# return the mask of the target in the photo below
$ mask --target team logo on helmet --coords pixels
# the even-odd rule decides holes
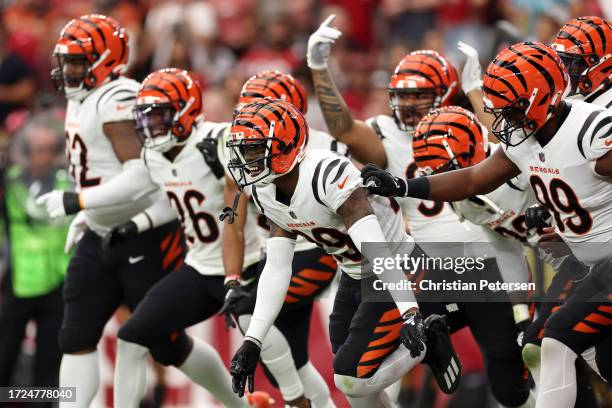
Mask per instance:
[[[234,117],[227,146],[230,150],[230,162],[227,168],[237,184],[241,189],[249,185],[265,186],[277,178],[290,172],[304,157],[308,136],[308,128],[302,114],[296,107],[285,101],[277,99],[266,98],[256,99],[242,107]]]
[[[53,54],[58,60],[58,68],[52,70],[51,75],[57,90],[69,99],[78,100],[83,100],[93,88],[100,86],[124,73],[127,68],[127,63],[129,52],[127,31],[111,18],[101,15],[90,14],[82,16],[69,22],[63,29],[55,46]]]
[[[288,102],[295,106],[302,114],[307,114],[307,95],[305,90],[301,83],[291,75],[275,70],[265,70],[254,75],[245,82],[240,94],[237,109],[257,98],[265,98],[280,99]]]
[[[612,24],[599,17],[581,17],[570,21],[563,26],[557,34],[552,45],[563,62],[571,79],[572,87],[572,93],[581,93],[585,96],[603,87],[610,87],[612,78]]]
[[[433,110],[423,118],[416,129],[413,139],[413,152],[415,161],[421,173],[428,174],[473,166],[486,158],[488,146],[487,130],[472,113],[458,106],[448,106]]]
[[[134,112],[137,130],[144,140],[145,147],[162,152],[166,152],[175,146],[184,144],[195,128],[203,119],[202,93],[199,84],[189,72],[173,68],[166,68],[152,73],[144,80],[138,92]]]
[[[485,110],[495,116],[492,131],[497,138],[508,146],[517,146],[538,130],[555,114],[560,103],[570,90],[569,77],[561,60],[553,49],[543,44],[526,42],[513,45],[500,52],[489,66],[484,76],[483,85]]]
[[[394,119],[400,129],[405,130],[415,127],[423,116],[431,109],[450,105],[458,91],[458,78],[456,70],[444,56],[432,50],[419,50],[409,54],[402,59],[397,66],[390,80],[388,88],[390,97],[390,105],[392,109]],[[412,97],[414,101],[408,104],[401,100],[407,97]]]

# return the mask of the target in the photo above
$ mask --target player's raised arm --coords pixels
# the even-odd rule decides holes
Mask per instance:
[[[461,78],[461,83],[462,89],[472,105],[473,111],[481,122],[487,129],[492,136],[492,128],[494,117],[491,113],[485,112],[483,99],[484,95],[482,88],[482,71],[479,60],[478,51],[471,46],[459,40],[458,46],[458,50],[466,56],[466,61],[463,67]],[[495,137],[491,137],[490,142],[499,143]]]
[[[358,161],[363,163],[372,162],[384,168],[387,164],[386,155],[381,141],[374,130],[364,122],[353,119],[349,110],[330,74],[328,64],[332,44],[343,33],[330,26],[336,15],[330,15],[310,37],[308,43],[307,62],[312,74],[316,94],[327,126],[332,136],[349,147],[352,156]]]
[[[233,378],[233,389],[241,397],[244,393],[245,387],[248,380],[248,390],[252,393],[254,389],[254,374],[264,340],[269,330],[281,309],[290,283],[296,235],[282,229],[272,221],[268,220],[270,227],[270,237],[267,241],[266,262],[260,277],[257,290],[257,298],[255,308],[243,344],[237,352],[231,362],[230,373]]]
[[[447,172],[443,174],[407,180],[396,177],[372,164],[368,164],[362,171],[362,177],[370,192],[374,194],[391,197],[410,197],[440,201],[459,201],[475,195],[488,193],[496,189],[505,182],[521,173],[513,162],[509,160],[502,149],[497,149],[491,156],[475,166],[463,169]]]

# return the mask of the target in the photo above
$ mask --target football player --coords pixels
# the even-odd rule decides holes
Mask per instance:
[[[425,50],[413,52],[404,57],[397,66],[389,83],[389,93],[392,116],[380,115],[369,119],[365,122],[353,119],[332,78],[328,67],[331,45],[342,33],[330,26],[334,16],[332,14],[310,38],[307,58],[322,111],[331,135],[348,146],[351,156],[360,163],[374,163],[389,170],[394,176],[411,178],[417,176],[412,151],[412,137],[414,128],[425,114],[433,108],[452,104],[459,90],[457,72],[447,59],[433,51]],[[468,222],[461,223],[446,203],[409,199],[399,201],[410,225],[410,233],[417,242],[485,242],[486,238],[480,228]]]
[[[323,408],[334,406],[328,387],[319,373],[309,360],[308,345],[310,323],[314,299],[326,289],[334,278],[337,268],[336,259],[304,238],[297,239],[292,266],[292,277],[284,304],[275,324],[287,339],[291,347],[291,353],[299,375],[295,380],[290,372],[276,380],[286,401],[293,401],[303,387],[304,396],[315,406]],[[307,111],[307,94],[300,82],[292,76],[278,71],[262,71],[249,78],[242,88],[236,108],[236,113],[244,105],[258,98],[270,98],[281,99],[292,104],[304,115]],[[348,148],[324,132],[311,130],[308,148],[321,148],[346,156]],[[232,237],[228,237],[237,228],[241,230],[241,226],[235,223],[226,225],[223,234],[229,248],[239,246],[239,232]],[[258,214],[255,210],[250,212],[249,216],[257,217],[261,243],[265,243],[269,234],[269,228],[264,215]],[[219,155],[227,166],[229,160],[229,151],[225,146],[231,122],[223,134]],[[248,294],[248,300],[240,301],[239,313],[255,305],[256,290]],[[239,191],[234,181],[226,183],[230,193],[226,200],[226,205],[232,205],[233,196]],[[290,359],[279,359],[275,362],[264,359],[265,366],[273,372],[271,365],[286,365]],[[248,321],[246,314],[239,319],[243,331],[247,329]],[[265,263],[265,256],[260,261],[261,268]],[[224,250],[224,257],[230,252]],[[298,386],[301,379],[302,387]]]
[[[242,346],[234,356],[230,371],[233,376],[234,390],[241,396],[248,381],[249,390],[253,388],[253,377],[264,338],[282,306],[291,278],[291,268],[297,235],[301,236],[318,245],[338,260],[342,273],[330,321],[330,334],[334,359],[335,382],[354,407],[370,407],[390,403],[384,389],[396,381],[421,360],[429,363],[442,389],[449,393],[456,389],[460,375],[459,363],[452,347],[445,322],[440,316],[430,316],[424,323],[411,290],[395,290],[387,293],[384,301],[362,301],[362,286],[378,280],[372,276],[361,276],[361,245],[365,242],[401,242],[412,251],[415,243],[406,235],[397,203],[385,199],[368,197],[362,185],[358,170],[348,159],[325,150],[307,149],[308,129],[304,118],[297,108],[281,100],[258,99],[242,107],[235,117],[228,142],[231,158],[228,168],[240,188],[251,186],[251,192],[260,212],[267,217],[270,228],[270,237],[267,241],[267,259],[259,280],[256,306]],[[403,270],[391,268],[380,275],[383,281],[396,283],[406,279]],[[380,254],[391,257],[391,250],[382,249]]]
[[[472,318],[451,320],[451,331],[468,325],[483,348],[489,380],[494,394],[500,403],[507,406],[533,406],[536,400],[530,395],[527,380],[523,378],[524,370],[521,360],[521,350],[514,337],[516,329],[512,323],[517,322],[520,330],[519,339],[530,324],[530,315],[526,304],[527,292],[509,291],[509,298],[500,294],[494,302],[460,304],[459,309],[468,309],[463,313]],[[532,237],[537,235],[537,229],[528,230],[525,225],[524,211],[536,202],[524,178],[518,176],[488,194],[471,197],[465,200],[449,203],[458,216],[482,227],[495,252],[501,277],[505,282],[529,282],[529,272],[522,246]],[[456,169],[471,167],[481,162],[500,146],[488,142],[488,131],[472,113],[458,106],[450,106],[435,109],[423,118],[415,130],[412,144],[415,161],[420,172],[426,175],[437,174]],[[481,319],[473,319],[482,308]],[[507,397],[512,394],[516,395],[512,402]],[[496,316],[493,321],[486,316]],[[484,320],[487,324],[480,328]],[[509,299],[515,305],[510,306]],[[491,336],[484,333],[496,333]]]
[[[581,100],[608,108],[612,108],[612,25],[607,21],[599,17],[581,17],[570,21],[563,26],[557,34],[551,46],[557,53],[563,62],[568,72],[571,84],[570,99]],[[563,302],[584,276],[588,269],[578,263],[572,256],[565,258],[547,291],[548,301],[542,304],[538,311],[538,317],[526,333],[523,357],[537,382],[540,358],[540,343],[543,336],[545,322],[553,311],[558,309]],[[590,349],[584,352],[583,356],[592,368],[605,378],[612,379],[612,371],[603,363],[610,360],[608,341],[596,347],[597,353]],[[534,215],[532,222],[536,225],[547,225],[552,216],[545,206],[540,205],[526,212]],[[552,239],[556,234],[553,228],[545,228],[546,233],[542,238],[545,240]]]
[[[422,118],[433,108],[451,105],[455,100],[459,91],[459,83],[456,70],[446,58],[434,51],[423,50],[410,53],[399,62],[389,82],[389,95],[393,116],[381,115],[371,118],[365,122],[353,119],[333,81],[327,65],[331,44],[342,34],[330,25],[333,20],[331,15],[310,38],[307,58],[323,114],[333,137],[349,146],[350,155],[361,163],[374,163],[389,170],[395,177],[418,177],[417,166],[414,161],[412,145],[414,129]],[[445,242],[483,243],[489,240],[480,227],[467,220],[461,222],[449,205],[441,201],[410,199],[398,200],[410,225],[410,233],[418,243]],[[489,365],[493,392],[500,403],[509,406],[518,406],[528,401],[529,392],[521,378],[517,378],[515,382],[508,382],[505,378],[506,370],[498,364]],[[526,305],[516,304],[515,315],[522,326],[528,321]],[[487,261],[491,268],[497,269],[496,260],[489,255]],[[466,91],[481,93],[478,83]],[[437,251],[428,245],[428,255],[436,255]],[[508,328],[511,337],[516,338],[514,328]],[[482,331],[482,340],[486,341],[486,331]]]
[[[581,17],[570,21],[563,26],[557,34],[551,46],[555,49],[563,62],[569,74],[572,88],[570,95],[574,99],[579,99],[612,109],[612,23],[600,17]]]
[[[81,195],[80,200],[87,208],[110,205],[137,197],[145,191],[159,185],[165,190],[183,223],[189,249],[186,262],[205,275],[222,275],[224,266],[226,276],[223,285],[226,293],[224,305],[220,313],[240,316],[245,328],[254,304],[254,295],[244,296],[253,287],[259,258],[258,248],[254,248],[255,236],[254,219],[246,220],[246,199],[240,200],[235,222],[224,228],[210,214],[222,213],[224,199],[230,205],[234,198],[231,177],[226,183],[222,162],[224,151],[218,149],[217,139],[221,139],[230,124],[205,122],[193,118],[185,111],[182,116],[172,117],[181,107],[185,110],[197,93],[195,84],[189,95],[172,95],[176,100],[171,112],[164,112],[167,117],[161,118],[161,111],[169,102],[158,101],[150,107],[146,102],[152,90],[166,88],[157,84],[160,80],[181,89],[172,75],[176,73],[180,79],[189,74],[171,69],[152,74],[139,93],[137,104],[138,124],[145,137],[144,164],[141,174],[133,180],[117,178],[113,180],[114,186],[123,188],[121,193],[109,195],[106,188],[91,189]],[[292,312],[284,315],[280,322],[291,346],[297,349],[295,360],[300,363],[298,372],[287,341],[275,327],[264,343],[262,359],[278,384],[285,399],[290,406],[299,406],[307,402],[304,396],[305,392],[323,406],[333,404],[326,385],[314,367],[308,361],[306,350],[311,302],[286,308]],[[139,327],[147,324],[145,316],[155,316],[155,306],[163,311],[165,303],[160,306],[149,300],[119,334],[125,355],[134,357],[120,359],[117,371],[117,401],[123,396],[129,397],[129,401],[136,401],[143,390],[129,381],[139,377],[129,375],[127,380],[120,375],[141,366],[147,346],[155,356],[155,348],[150,346],[151,339],[135,336],[143,331]],[[317,295],[329,282],[335,273],[335,263],[332,259],[318,257],[308,260],[303,277],[296,276],[294,294],[289,298],[296,301],[304,297],[301,288],[311,280],[321,286],[312,292]],[[176,280],[187,282],[187,278],[173,274],[174,279],[161,282],[155,289],[158,294],[167,291],[167,302],[177,302]],[[132,222],[115,228],[115,239],[126,239],[137,231]],[[183,167],[182,176],[189,175],[195,180],[164,182],[172,166],[172,178],[178,178],[179,167]],[[207,165],[203,173],[193,170],[194,160],[203,160],[197,149],[201,149]],[[190,354],[180,368],[184,370],[203,364],[196,363],[197,354]],[[194,381],[206,386],[199,378],[206,373],[201,371],[190,375]],[[195,263],[194,259],[216,259],[211,263]],[[214,285],[208,285],[218,297],[223,297],[223,292],[216,291]],[[166,358],[164,363],[178,365],[174,357],[170,361]],[[201,316],[197,312],[194,318],[207,319],[209,314]],[[295,81],[290,76],[284,75],[282,81]],[[181,296],[181,301],[189,303],[190,297]],[[202,234],[200,228],[208,228],[210,233]],[[214,310],[217,306],[214,298],[210,305]],[[201,109],[201,96],[195,105]],[[165,324],[155,330],[166,331]],[[225,319],[233,326],[232,316]],[[178,160],[188,155],[189,161]],[[186,224],[190,219],[194,230]],[[139,114],[141,110],[150,115]],[[147,128],[145,120],[151,121]]]
[[[179,218],[188,248],[184,264],[159,282],[147,293],[140,305],[118,332],[118,356],[115,381],[115,405],[122,407],[133,407],[138,405],[145,391],[146,356],[149,351],[157,361],[165,365],[174,365],[194,381],[207,389],[226,406],[267,406],[268,394],[256,393],[241,401],[232,391],[228,373],[215,349],[201,340],[187,336],[184,329],[219,313],[224,301],[224,272],[252,281],[256,274],[259,257],[259,245],[254,226],[245,229],[243,251],[232,264],[225,264],[221,252],[221,237],[222,225],[216,216],[223,206],[224,171],[213,165],[202,166],[202,155],[195,146],[216,124],[203,121],[201,88],[187,71],[170,68],[151,73],[144,81],[136,96],[134,111],[136,126],[144,142],[139,165],[131,178],[117,176],[106,184],[78,193],[78,200],[84,208],[112,207],[118,203],[129,202],[150,191],[162,188],[174,209],[162,214],[167,219]],[[114,228],[108,236],[108,246],[130,241],[150,225],[141,226],[133,219]],[[161,243],[162,247],[178,248],[182,236],[178,232]],[[172,339],[171,347],[160,348],[166,339]]]
[[[120,304],[125,304],[133,311],[150,287],[181,263],[182,253],[180,246],[171,251],[160,244],[180,233],[176,222],[161,223],[132,241],[118,246],[109,252],[102,250],[102,238],[113,226],[126,221],[140,213],[153,219],[170,208],[163,200],[160,192],[153,191],[131,202],[106,209],[85,210],[78,215],[72,225],[69,237],[74,237],[84,221],[86,228],[68,267],[64,293],[65,306],[62,326],[58,336],[63,356],[60,371],[60,386],[75,386],[78,391],[77,407],[87,407],[97,392],[99,382],[97,345],[105,325]],[[70,172],[76,183],[77,191],[82,192],[93,186],[103,185],[120,172],[130,172],[139,156],[140,144],[131,113],[139,83],[121,75],[125,70],[129,52],[127,32],[113,19],[100,15],[85,15],[71,21],[63,28],[54,50],[59,66],[51,72],[59,91],[68,99],[65,122],[66,138],[66,150]],[[74,213],[81,209],[74,194],[55,191],[39,197],[39,203],[46,203],[52,217],[65,215],[67,207]]]
[[[542,344],[541,374],[536,408],[573,407],[576,397],[575,359],[579,354],[609,337],[612,330],[612,282],[610,262],[612,255],[612,205],[612,187],[608,179],[612,174],[612,112],[592,104],[565,99],[571,88],[568,73],[553,48],[537,43],[520,43],[503,50],[488,67],[484,80],[485,105],[496,117],[493,130],[504,146],[478,165],[444,174],[407,181],[393,176],[374,166],[368,166],[361,172],[365,180],[373,184],[371,191],[381,194],[458,201],[475,195],[488,193],[523,172],[538,201],[551,212],[560,235],[579,261],[590,266],[590,272],[564,304],[546,322]]]

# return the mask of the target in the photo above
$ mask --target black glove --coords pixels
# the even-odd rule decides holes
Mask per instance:
[[[403,197],[407,195],[407,185],[405,180],[394,176],[373,164],[368,164],[361,170],[361,176],[370,193],[388,197]]]
[[[234,356],[231,362],[230,370],[230,374],[232,377],[232,386],[233,390],[240,397],[244,396],[245,386],[248,380],[248,391],[253,394],[254,390],[254,374],[260,355],[260,346],[247,338],[243,343]]]
[[[407,312],[402,316],[405,321],[400,330],[400,334],[401,340],[405,347],[409,350],[412,357],[415,358],[425,349],[426,339],[422,316],[418,310],[412,310]]]
[[[238,281],[232,280],[225,285],[225,298],[224,303],[218,314],[223,315],[225,319],[226,331],[229,331],[229,328],[236,328],[236,324],[233,317],[236,315],[236,309],[239,302],[247,296],[248,292],[242,287]]]
[[[122,243],[127,241],[135,236],[139,234],[137,225],[131,220],[116,226],[111,229],[103,238],[103,248],[109,249]]]
[[[530,207],[525,210],[525,224],[528,229],[537,228],[542,228],[550,226],[551,222],[550,221],[551,216],[548,210],[545,206],[541,205],[535,205]]]

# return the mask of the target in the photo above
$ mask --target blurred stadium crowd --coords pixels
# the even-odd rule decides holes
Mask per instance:
[[[390,112],[387,90],[389,76],[398,61],[411,50],[425,48],[443,52],[459,69],[463,64],[463,55],[457,51],[457,42],[461,40],[477,48],[484,67],[503,46],[529,39],[547,43],[565,22],[574,17],[590,15],[612,16],[612,0],[240,0],[3,0],[0,21],[0,187],[10,175],[9,166],[16,164],[42,173],[64,168],[63,145],[64,98],[56,94],[48,72],[57,64],[51,52],[61,29],[71,18],[97,12],[116,18],[129,30],[131,51],[128,76],[140,81],[151,71],[170,66],[190,70],[199,76],[204,92],[204,107],[207,119],[214,122],[231,121],[232,111],[243,83],[251,75],[265,69],[275,69],[291,73],[307,86],[310,97],[308,120],[311,126],[318,129],[326,128],[315,98],[305,60],[307,39],[325,16],[336,14],[335,26],[345,34],[335,43],[331,65],[335,78],[354,117],[360,119]],[[0,281],[7,268],[8,251],[3,228],[0,232]],[[53,288],[49,286],[46,299],[61,309],[61,303]],[[63,242],[58,247],[58,256],[63,253]],[[16,380],[12,382],[27,383],[32,380]]]
[[[48,71],[57,63],[52,56],[52,48],[63,25],[72,18],[86,13],[97,12],[113,16],[129,30],[131,51],[128,76],[140,81],[152,70],[168,66],[188,69],[199,75],[203,87],[207,118],[213,121],[230,120],[234,102],[245,79],[258,71],[271,68],[293,73],[303,83],[310,84],[305,58],[307,37],[319,25],[321,16],[336,14],[335,25],[345,34],[334,48],[333,67],[347,102],[357,119],[388,111],[386,88],[390,73],[400,58],[413,49],[426,48],[440,51],[459,67],[463,60],[455,45],[459,39],[477,48],[483,63],[490,61],[500,46],[529,38],[547,43],[566,20],[579,15],[605,15],[605,1],[591,0],[294,0],[211,0],[207,1],[167,0],[4,0],[0,31],[0,120],[4,137],[13,133],[35,114],[65,104],[54,92]],[[316,104],[312,104],[313,127],[324,128],[323,120],[317,118]]]

